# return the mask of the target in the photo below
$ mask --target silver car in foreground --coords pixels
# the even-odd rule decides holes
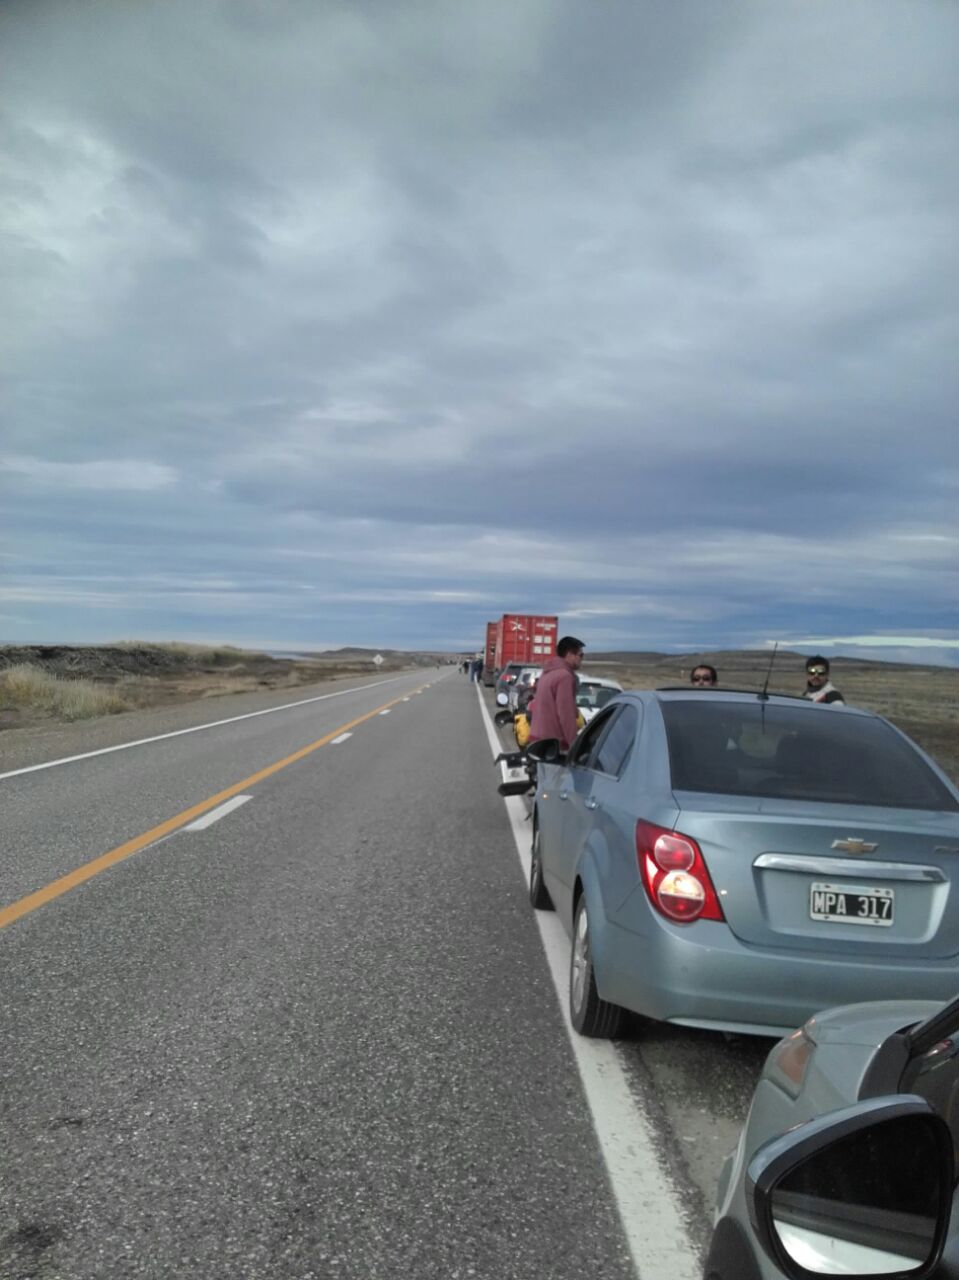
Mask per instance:
[[[555,742],[538,743],[529,751],[539,763],[534,809],[530,896],[536,908],[554,906],[571,940],[570,1013],[574,1026],[584,1035],[614,1036],[626,1011],[690,1026],[768,1035],[789,1032],[823,1007],[869,999],[947,999],[959,985],[959,792],[933,761],[895,727],[877,715],[839,705],[823,706],[784,696],[682,689],[621,693],[588,724],[563,758]]]
[[[954,1209],[954,1167],[959,1128],[959,999],[944,1007],[924,1001],[878,1002],[836,1008],[818,1016],[775,1046],[766,1061],[737,1150],[728,1158],[720,1179],[715,1225],[705,1267],[705,1280],[772,1280],[813,1275],[904,1275],[952,1280],[959,1276],[959,1232],[945,1233]]]

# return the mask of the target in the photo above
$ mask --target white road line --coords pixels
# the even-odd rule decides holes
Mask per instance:
[[[639,1280],[698,1280],[702,1270],[695,1253],[686,1240],[681,1196],[658,1156],[655,1135],[649,1121],[636,1102],[617,1050],[611,1042],[587,1039],[574,1031],[569,1021],[567,995],[569,941],[555,913],[534,912],[565,1025],[583,1085],[611,1185]],[[527,884],[529,877],[531,830],[521,798],[508,796],[504,801]],[[503,750],[479,689],[476,690],[493,756]]]
[[[352,736],[352,731],[347,731],[331,740],[331,745],[338,745],[344,742]]]
[[[204,830],[253,798],[249,795],[239,795],[232,798],[223,804],[205,814],[192,823],[186,826],[183,830],[192,832]]]
[[[265,709],[125,743],[48,762],[0,773],[1,780],[90,758],[156,742],[290,709],[384,685],[404,678],[397,676],[367,684]]]
[[[384,710],[379,712],[379,715],[382,716],[389,715],[390,713],[390,709],[386,709]]]

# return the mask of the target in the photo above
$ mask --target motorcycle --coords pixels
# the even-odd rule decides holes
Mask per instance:
[[[495,759],[494,764],[500,765],[503,777],[498,789],[501,795],[522,795],[535,790],[537,785],[537,763],[552,764],[562,764],[566,758],[557,739],[546,739],[531,743],[526,749],[509,752],[501,752]]]
[[[500,753],[494,760],[494,765],[500,766],[501,774],[501,781],[498,787],[499,794],[504,796],[524,795],[536,790],[536,763],[524,750],[509,751]]]
[[[523,747],[516,750],[502,752],[494,759],[494,765],[500,767],[502,777],[497,791],[503,796],[524,795],[534,790],[536,785],[536,763],[528,755]],[[496,700],[500,709],[494,714],[494,722],[501,727],[511,726],[515,729],[516,713],[508,707],[508,697],[506,693],[499,693]]]

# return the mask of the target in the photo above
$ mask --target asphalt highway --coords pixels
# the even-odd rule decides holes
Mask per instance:
[[[593,1061],[612,1098],[620,1076],[655,1140],[643,1177],[651,1195],[647,1223],[625,1193],[584,1067],[572,1044],[526,893],[513,821],[496,791],[489,736],[475,688],[453,667],[335,691],[296,690],[290,705],[204,729],[194,713],[158,740],[0,777],[0,1117],[0,1275],[6,1280],[247,1280],[624,1277],[646,1280],[694,1274],[721,1157],[734,1140],[768,1042],[646,1027]],[[629,1148],[633,1122],[624,1110],[605,1117]]]

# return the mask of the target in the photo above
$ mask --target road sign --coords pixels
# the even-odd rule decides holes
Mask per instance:
[[[375,665],[379,666],[383,664],[384,660],[383,656],[381,654],[377,653],[372,660]]]

